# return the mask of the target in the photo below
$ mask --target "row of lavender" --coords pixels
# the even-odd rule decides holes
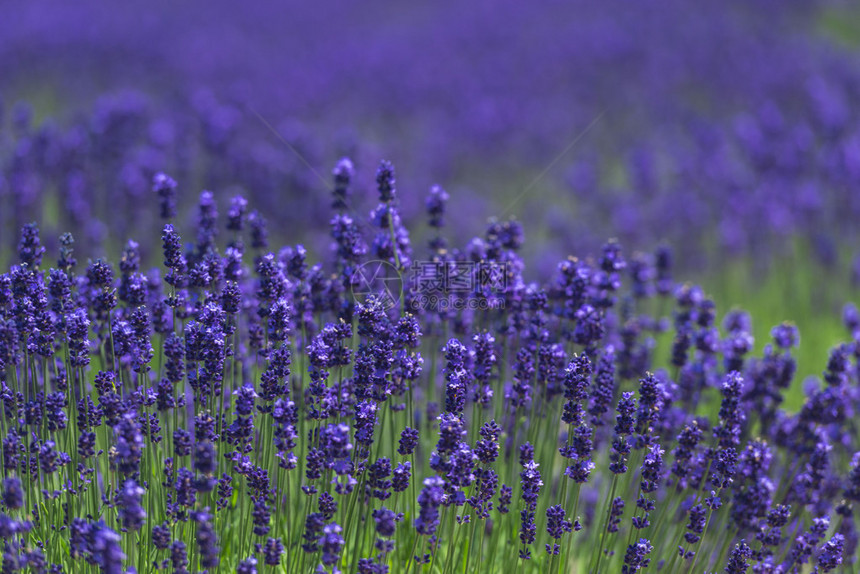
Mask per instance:
[[[430,245],[413,246],[400,218],[393,166],[383,161],[376,174],[380,202],[365,222],[349,215],[353,165],[342,159],[334,170],[331,258],[311,264],[301,244],[271,250],[265,219],[237,195],[222,217],[210,192],[200,194],[192,242],[183,242],[176,224],[177,185],[168,175],[156,175],[150,197],[162,219],[161,268],[143,274],[139,244],[128,240],[117,262],[98,259],[79,264],[72,235],[62,235],[55,264],[50,269],[37,225],[22,228],[16,263],[0,277],[3,501],[0,517],[4,572],[257,572],[495,572],[515,563],[522,572],[636,572],[649,567],[670,572],[790,572],[854,570],[857,541],[853,504],[860,499],[860,463],[857,422],[860,314],[846,306],[845,323],[855,339],[822,358],[824,380],[805,388],[809,398],[797,414],[779,408],[794,379],[797,329],[779,324],[762,356],[752,356],[751,318],[741,310],[727,313],[719,329],[716,308],[699,287],[674,283],[670,249],[625,258],[618,244],[610,241],[596,260],[564,259],[550,282],[541,285],[523,282],[522,228],[514,222],[495,222],[463,248],[449,248],[444,234],[448,195],[437,186],[427,198]],[[422,291],[441,287],[408,278],[417,265],[448,272],[468,264],[477,276],[490,265],[493,281],[473,276],[470,291],[441,286],[460,306],[427,306]],[[368,264],[381,262],[404,278],[402,290],[363,290]]]
[[[559,208],[544,219],[552,240],[534,266],[546,277],[567,248],[589,251],[599,248],[598,238],[612,233],[628,243],[650,247],[665,239],[683,246],[678,255],[688,268],[700,267],[705,260],[726,260],[725,254],[752,253],[763,261],[776,254],[784,254],[792,238],[807,239],[824,265],[835,266],[843,254],[838,237],[854,237],[852,222],[860,215],[860,206],[854,188],[859,173],[857,120],[847,103],[858,94],[852,83],[833,83],[820,79],[810,84],[801,112],[783,109],[772,103],[735,117],[731,126],[701,117],[686,131],[665,130],[649,136],[618,158],[600,160],[601,154],[585,152],[563,175],[568,194],[553,198]],[[183,187],[216,189],[219,200],[226,201],[232,189],[248,190],[256,208],[301,231],[310,250],[324,253],[326,238],[315,229],[323,227],[327,217],[323,201],[287,202],[282,200],[323,194],[324,185],[315,169],[328,161],[311,131],[295,126],[277,126],[287,146],[246,107],[220,103],[210,96],[197,95],[192,106],[174,106],[166,113],[137,93],[101,98],[90,116],[64,129],[49,121],[34,126],[29,106],[15,106],[0,137],[0,200],[6,229],[16,230],[29,220],[49,217],[55,231],[71,230],[88,251],[102,253],[110,237],[130,232],[140,237],[157,222],[157,213],[144,200],[154,173],[167,166]],[[468,212],[488,213],[508,207],[503,182],[490,182],[490,187],[502,186],[497,208],[473,190],[462,193],[469,208],[455,215],[457,240],[467,240]],[[346,135],[334,149],[360,158],[359,165],[370,165],[379,152],[373,145]],[[407,222],[420,219],[420,197],[410,193],[402,207]],[[353,205],[359,211],[372,208],[372,190],[361,186]],[[542,218],[526,194],[523,206],[513,205],[529,219]],[[0,230],[0,243],[14,247],[14,233]],[[183,216],[194,208],[188,197],[180,206]],[[589,225],[571,227],[570,217],[580,218]],[[134,219],[115,216],[134,213]]]

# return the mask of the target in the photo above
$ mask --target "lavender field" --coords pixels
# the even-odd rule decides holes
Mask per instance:
[[[860,9],[837,0],[439,2],[422,6],[380,0],[260,3],[131,1],[115,6],[96,0],[65,4],[12,2],[0,24],[0,527],[3,573],[258,573],[309,574],[814,573],[860,571],[855,503],[860,503],[860,50]]]

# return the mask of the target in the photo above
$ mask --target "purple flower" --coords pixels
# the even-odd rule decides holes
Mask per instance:
[[[719,440],[720,446],[724,448],[736,447],[739,443],[742,426],[746,419],[746,415],[743,411],[741,405],[741,397],[744,381],[740,374],[736,372],[728,373],[720,389],[723,397],[719,413],[720,423],[714,430],[714,434]]]
[[[60,255],[57,262],[57,267],[63,272],[68,273],[76,266],[77,262],[73,255],[74,238],[72,234],[68,232],[66,232],[61,235],[59,240],[60,246],[59,251]]]
[[[450,454],[457,446],[466,433],[462,420],[456,415],[446,412],[439,415],[439,439],[436,446],[437,453],[444,456]]]
[[[355,434],[355,442],[367,450],[374,441],[374,429],[377,419],[377,404],[373,401],[367,400],[356,403],[355,410],[355,420],[354,424]]]
[[[659,445],[655,444],[650,447],[644,458],[641,469],[641,488],[643,493],[650,493],[657,490],[663,463],[662,456],[665,452]]]
[[[182,428],[178,428],[173,432],[174,454],[177,458],[191,455],[192,447],[192,436],[188,431]]]
[[[860,502],[860,451],[854,453],[851,460],[850,470],[848,476],[847,484],[845,488],[844,495],[849,501]]]
[[[547,532],[556,542],[566,533],[571,532],[572,528],[571,522],[565,519],[565,509],[560,505],[554,505],[547,508],[546,512],[547,518]],[[546,546],[547,553],[550,554],[558,555],[560,546],[556,543],[551,547],[548,543]]]
[[[46,250],[40,242],[38,225],[34,222],[23,226],[19,243],[18,244],[18,255],[22,264],[32,268],[38,268],[41,264],[43,256]]]
[[[393,483],[389,479],[392,473],[391,460],[383,457],[371,464],[368,469],[367,480],[367,489],[372,497],[382,501],[388,499],[391,494],[390,491]]]
[[[690,462],[694,455],[697,446],[703,435],[702,431],[698,428],[698,423],[694,420],[691,425],[686,425],[677,438],[678,444],[673,454],[675,459],[671,472],[676,476],[683,480],[688,474],[690,469]]]
[[[787,524],[790,517],[791,511],[789,506],[778,504],[767,514],[767,524],[773,528],[778,528]]]
[[[200,258],[216,245],[214,243],[217,233],[217,209],[215,200],[212,192],[205,190],[201,192],[199,199],[197,217],[197,255]]]
[[[175,540],[170,547],[170,561],[175,573],[180,574],[187,574],[188,570],[187,571],[188,562],[186,546],[181,540]]]
[[[421,326],[419,320],[414,315],[407,313],[399,319],[394,328],[393,337],[394,335],[394,348],[398,350],[405,349],[414,349],[420,346],[422,333],[421,332]]]
[[[781,350],[786,350],[799,345],[799,333],[797,327],[789,323],[784,323],[774,327],[771,331],[771,336],[773,337],[776,344]]]
[[[191,518],[196,524],[196,537],[200,560],[200,565],[206,568],[217,568],[220,561],[220,550],[217,545],[217,537],[212,522],[212,516],[208,513],[208,509],[204,509],[200,511],[192,511],[190,514]]]
[[[671,361],[672,365],[678,368],[682,368],[687,364],[688,358],[688,352],[692,342],[692,329],[686,325],[681,325],[678,329],[672,345],[672,357]]]
[[[404,456],[412,454],[418,443],[419,431],[410,427],[406,427],[401,433],[399,442],[398,453]]]
[[[23,507],[24,501],[24,493],[22,488],[20,479],[16,477],[9,477],[3,480],[3,502],[7,509],[12,510],[17,510]]]
[[[591,471],[595,468],[595,464],[589,459],[577,460],[565,468],[564,474],[577,483],[580,484],[587,482],[589,478]]]
[[[251,248],[260,250],[268,248],[268,231],[266,219],[256,210],[252,210],[248,217],[248,223],[251,229]]]
[[[818,441],[804,466],[804,471],[798,474],[794,479],[795,493],[798,499],[804,504],[811,504],[819,495],[819,490],[827,475],[829,464],[829,454],[832,449],[830,445],[823,441]]]
[[[264,497],[251,496],[253,505],[252,518],[254,526],[253,529],[253,534],[257,536],[264,536],[268,534],[270,530],[269,526],[271,514],[271,511]]]
[[[163,173],[159,172],[154,175],[153,179],[152,188],[153,192],[157,194],[159,199],[160,215],[162,219],[168,220],[176,216],[176,190],[177,184],[171,177]]]
[[[160,550],[166,550],[169,546],[171,541],[170,534],[170,527],[166,524],[158,524],[153,527],[152,532],[152,540],[155,547]]]
[[[637,445],[642,446],[649,445],[651,438],[652,426],[655,420],[659,417],[661,405],[661,393],[657,379],[653,374],[648,373],[645,378],[640,379],[639,396],[639,405],[636,415],[636,421]]]
[[[576,324],[574,332],[574,342],[588,349],[592,349],[596,343],[602,339],[606,330],[603,314],[596,308],[589,304],[585,304],[575,312]]]
[[[327,491],[320,494],[318,501],[318,507],[319,511],[323,516],[326,521],[331,520],[337,511],[337,502]]]
[[[474,466],[477,457],[471,449],[468,444],[461,441],[450,455],[448,463],[448,470],[446,475],[446,479],[449,485],[462,488],[470,486],[475,479]]]
[[[331,172],[334,177],[334,188],[333,193],[334,197],[332,207],[337,210],[345,210],[349,205],[350,191],[349,187],[352,179],[355,176],[353,162],[348,158],[344,157],[339,160]]]
[[[630,261],[630,276],[632,280],[632,288],[634,297],[642,299],[653,297],[655,291],[654,280],[656,273],[651,256],[647,254],[638,253],[634,253]]]
[[[429,219],[428,225],[437,230],[436,234],[430,241],[430,249],[437,251],[444,250],[447,246],[447,242],[442,238],[438,231],[445,226],[445,218],[446,208],[449,196],[445,190],[437,185],[431,187],[425,202],[426,211]]]
[[[187,263],[185,257],[182,252],[182,243],[179,235],[171,224],[166,224],[163,229],[162,236],[163,258],[164,256],[163,265],[169,269],[168,273],[165,277],[165,282],[177,288],[184,287],[186,280],[184,276],[187,271]]]
[[[469,380],[466,369],[466,359],[468,352],[467,348],[456,339],[450,339],[444,349],[447,364],[445,370],[446,387],[445,392],[445,408],[448,413],[462,414],[465,405]]]
[[[512,501],[512,495],[513,491],[511,487],[503,484],[500,489],[499,496],[499,502],[498,509],[501,514],[505,514],[509,512],[509,507]]]
[[[479,467],[476,471],[476,477],[474,493],[467,501],[475,510],[478,518],[483,519],[489,518],[493,505],[492,499],[495,494],[499,479],[498,475],[490,468],[483,469]]]
[[[345,542],[343,538],[340,534],[342,529],[337,523],[330,523],[324,527],[321,542],[322,555],[321,560],[324,565],[329,566],[336,564],[340,557],[340,554],[344,546]]]
[[[185,346],[181,338],[176,333],[172,332],[164,339],[164,355],[166,359],[166,377],[168,381],[175,384],[182,381],[185,375],[184,367],[185,359]]]
[[[283,395],[289,396],[289,387],[285,383],[288,379],[291,373],[290,365],[292,361],[291,352],[289,346],[282,346],[273,350],[270,354],[268,363],[265,369],[261,375],[261,385],[260,396],[265,402],[278,400]]]
[[[438,228],[444,227],[444,218],[446,210],[446,206],[449,199],[447,192],[438,185],[431,186],[431,188],[425,202],[425,206],[430,219],[429,224],[431,227]]]
[[[123,553],[120,546],[120,537],[117,533],[110,529],[102,522],[98,522],[91,525],[87,535],[87,543],[94,560],[104,574],[123,574],[122,562],[126,557]]]
[[[269,538],[264,548],[264,560],[266,565],[273,566],[278,566],[280,563],[282,553],[283,555],[284,547],[280,539],[280,538]]]
[[[702,535],[706,524],[706,512],[705,507],[701,504],[697,504],[690,508],[688,512],[689,521],[686,527],[688,531],[685,535],[686,542],[692,545],[697,543]]]
[[[534,521],[539,493],[543,483],[538,465],[531,456],[523,456],[521,451],[521,464],[523,468],[520,474],[520,481],[522,492],[522,498],[525,503],[525,507],[521,513],[520,540],[525,547],[520,553],[520,557],[527,559],[531,556],[527,547],[535,542],[536,528]],[[531,447],[527,442],[524,447]],[[526,452],[531,449],[525,448]]]
[[[119,515],[124,527],[130,530],[139,530],[142,526],[146,517],[146,514],[141,505],[141,500],[145,491],[134,480],[128,479],[124,484],[118,495],[117,503],[119,508]]]
[[[411,264],[412,249],[408,230],[403,224],[396,205],[393,184],[393,172],[387,172],[392,174],[391,186],[385,183],[380,184],[380,195],[382,203],[370,213],[370,218],[378,229],[372,245],[373,253],[378,259],[386,261],[403,269],[409,268]],[[386,172],[381,166],[380,171]]]
[[[590,402],[588,412],[591,416],[591,423],[598,428],[604,424],[603,416],[609,409],[615,389],[615,369],[614,365],[615,357],[614,347],[611,345],[607,345],[599,360],[595,377],[592,385]]]
[[[506,389],[506,393],[505,398],[509,400],[511,406],[515,409],[527,408],[531,404],[533,391],[532,386],[532,382],[535,373],[534,360],[534,352],[527,347],[523,347],[518,351],[514,367],[515,372],[513,385]]]
[[[583,354],[574,357],[565,371],[563,380],[564,396],[568,401],[563,410],[562,421],[570,425],[579,425],[583,423],[583,403],[588,397],[588,389],[592,372],[592,365],[587,355]]]
[[[842,317],[843,323],[849,332],[853,335],[860,333],[860,311],[855,304],[849,302],[844,305],[842,313]]]
[[[305,541],[302,545],[303,550],[307,553],[314,553],[318,551],[319,547],[318,543],[326,522],[323,513],[309,513],[305,518],[305,527],[303,537]]]
[[[842,344],[832,349],[824,376],[825,382],[829,385],[835,387],[846,385],[850,382],[851,372],[851,356],[854,350],[854,345]]]
[[[519,447],[519,462],[521,466],[524,466],[528,463],[534,461],[534,455],[535,451],[533,445],[527,442]]]
[[[524,560],[529,560],[531,557],[529,546],[535,542],[536,536],[535,512],[524,508],[521,512],[521,524],[519,537],[523,547],[519,553],[519,557]]]
[[[748,562],[753,556],[753,551],[743,540],[738,544],[737,544],[731,552],[728,563],[724,571],[728,574],[745,574],[749,567]]]
[[[176,493],[176,503],[182,506],[189,507],[193,506],[196,501],[196,492],[194,486],[194,476],[191,471],[183,467],[177,471],[175,487]]]
[[[94,432],[82,431],[78,438],[78,454],[85,459],[95,455],[95,444],[96,438]]]
[[[376,175],[376,179],[381,203],[389,203],[395,200],[396,195],[395,186],[395,177],[393,164],[386,160],[380,162]]]
[[[419,507],[419,514],[414,523],[415,527],[419,534],[429,536],[433,536],[436,532],[439,522],[439,507],[442,503],[444,494],[443,487],[444,481],[438,477],[430,477],[424,480],[422,489],[417,500]]]
[[[737,463],[738,457],[736,449],[733,447],[723,448],[718,450],[712,464],[711,484],[718,488],[725,488],[733,483],[735,474],[737,469]]]
[[[647,568],[650,563],[648,556],[653,549],[653,547],[647,539],[640,539],[637,543],[629,545],[626,550],[624,558],[624,563],[622,567],[622,574],[634,574],[644,568]]]
[[[289,336],[291,332],[291,323],[293,316],[293,309],[289,302],[283,298],[278,298],[271,307],[269,311],[269,337],[271,341],[278,342],[286,340]]]
[[[623,514],[625,506],[624,500],[620,497],[615,497],[611,504],[609,515],[609,519],[607,523],[607,533],[613,533],[618,532],[618,525],[620,524]]]
[[[819,542],[829,528],[830,524],[829,519],[825,516],[817,518],[813,518],[813,522],[808,531],[799,535],[794,542],[788,555],[789,566],[806,564],[810,559],[812,555],[815,551]]]
[[[134,413],[125,413],[114,428],[115,433],[117,437],[117,444],[118,466],[120,472],[124,474],[132,474],[137,472],[140,464],[144,446],[144,438],[141,432],[140,426]]]
[[[831,539],[824,544],[819,555],[817,570],[824,572],[828,572],[833,570],[843,562],[844,546],[844,536],[836,532]]]
[[[384,507],[372,511],[372,518],[374,519],[377,534],[384,537],[390,537],[395,535],[397,515],[392,511]]]
[[[497,361],[495,346],[495,338],[487,332],[477,334],[473,337],[474,347],[474,357],[472,370],[476,384],[475,392],[476,394],[476,401],[484,407],[489,407],[493,397],[494,391],[490,384]]]
[[[616,409],[618,414],[616,418],[616,424],[614,428],[615,434],[612,444],[612,451],[610,455],[610,471],[616,474],[624,474],[627,470],[626,461],[626,457],[630,452],[631,448],[625,436],[631,434],[634,430],[635,421],[633,415],[636,409],[636,403],[631,392],[623,392]]]
[[[66,310],[71,308],[71,292],[72,288],[68,273],[59,269],[51,269],[49,272],[48,291],[52,299],[51,309],[61,316]],[[61,321],[57,326],[58,331],[62,331],[64,326]]]
[[[403,492],[408,488],[411,475],[411,462],[408,461],[400,464],[393,470],[392,486],[394,492]]]
[[[258,396],[255,391],[253,385],[249,383],[246,383],[233,392],[235,398],[235,407],[238,415],[248,417],[254,412],[254,405],[255,399]]]
[[[243,560],[238,564],[236,574],[257,574],[257,570],[256,567],[257,563],[257,559],[251,556],[250,558]]]
[[[331,234],[335,242],[335,254],[338,266],[345,284],[351,283],[355,267],[367,251],[367,247],[356,223],[348,214],[338,214],[330,221]]]
[[[237,195],[232,198],[230,202],[230,206],[228,210],[228,215],[227,230],[235,232],[241,232],[244,228],[245,219],[248,202],[243,196]]]
[[[496,424],[495,419],[483,424],[479,431],[481,438],[477,442],[475,452],[480,462],[488,465],[494,463],[498,456],[500,448],[498,440],[503,430]]]
[[[218,479],[217,491],[218,499],[216,503],[216,510],[224,510],[228,505],[229,501],[233,494],[232,479],[230,475],[223,473],[220,479]]]

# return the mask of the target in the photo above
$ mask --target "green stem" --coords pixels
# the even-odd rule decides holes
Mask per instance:
[[[600,572],[599,568],[602,559],[603,551],[607,536],[607,530],[611,514],[612,506],[616,490],[618,479],[618,474],[613,474],[610,492],[605,504],[606,508],[604,523],[600,533],[600,542],[596,559],[596,565],[592,571],[596,573]]]

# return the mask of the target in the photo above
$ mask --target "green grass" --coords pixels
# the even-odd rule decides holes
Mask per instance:
[[[856,287],[852,287],[847,263],[833,269],[825,269],[805,247],[797,247],[793,256],[787,256],[772,262],[767,270],[758,269],[749,259],[732,261],[717,272],[702,274],[701,285],[717,304],[720,317],[733,308],[743,309],[751,313],[755,340],[754,355],[760,355],[764,346],[772,341],[770,331],[772,327],[784,321],[794,322],[800,331],[801,343],[793,352],[798,361],[798,371],[791,389],[787,394],[785,406],[787,410],[797,410],[803,402],[802,382],[809,376],[819,376],[825,369],[830,351],[837,344],[851,339],[841,320],[842,308],[846,302],[858,300]]]
[[[819,31],[825,36],[835,40],[847,47],[855,49],[860,47],[860,8],[854,4],[850,6],[840,6],[830,7],[823,11],[819,17],[818,26]]]

